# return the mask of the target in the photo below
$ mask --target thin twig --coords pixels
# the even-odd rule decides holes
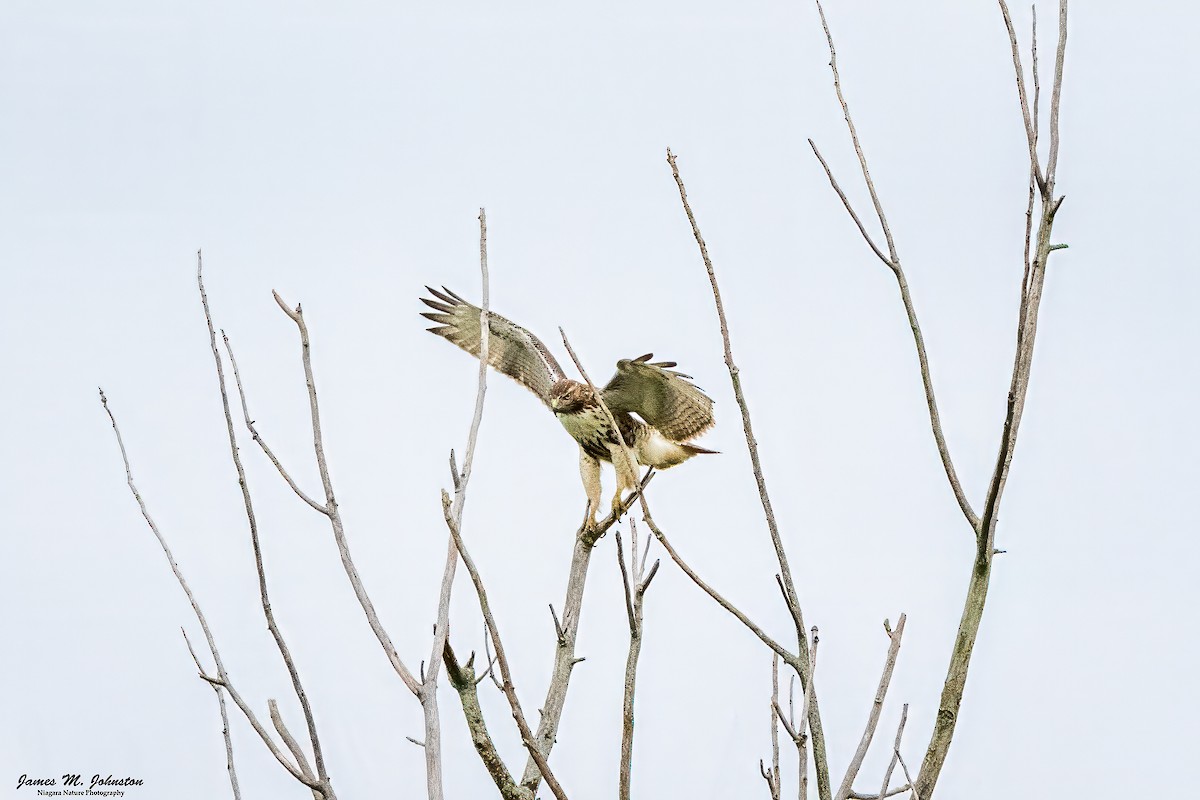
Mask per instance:
[[[879,796],[873,792],[870,793],[854,791],[848,796],[848,800],[878,800]],[[882,797],[890,797],[913,791],[909,783],[904,785],[887,791]]]
[[[296,765],[292,764],[259,721],[253,711],[235,688],[226,672],[209,625],[200,607],[159,528],[149,513],[144,501],[134,482],[128,457],[118,425],[108,404],[104,390],[99,389],[100,402],[112,425],[124,466],[127,484],[145,521],[157,540],[200,625],[217,669],[217,678],[212,677],[202,672],[200,677],[207,682],[224,688],[275,758],[294,778],[310,788],[316,789],[321,787],[305,777]]]
[[[908,784],[899,791],[911,790],[912,796],[915,800],[921,800],[922,796],[917,785],[913,780],[902,754],[897,750],[895,754],[904,774]]]
[[[227,762],[227,770],[230,780],[234,800],[241,800],[241,794],[233,757],[233,751],[227,710],[221,686],[209,684],[217,696],[222,724],[222,734],[225,745]],[[205,671],[196,654],[185,629],[181,627],[181,631],[188,651],[197,668],[199,674],[203,675]]]
[[[878,795],[878,800],[883,800],[887,796],[888,788],[891,778],[899,757],[899,750],[902,737],[907,718],[908,708],[907,702],[902,708],[902,712],[898,726],[893,748],[893,754],[885,773],[880,791]]]
[[[429,800],[441,800],[443,794],[441,732],[437,692],[440,672],[437,666],[445,649],[449,631],[449,609],[459,553],[452,538],[448,536],[446,557],[439,592],[438,608],[429,659],[431,670],[428,676],[422,676],[419,696],[424,716],[427,789]],[[490,282],[488,269],[486,211],[480,207],[478,219],[480,227],[480,262],[482,293],[480,317],[481,342],[476,397],[462,471],[453,475],[454,493],[453,513],[457,524],[461,525],[468,484],[470,480],[483,413],[486,391],[490,336],[489,312]],[[456,468],[451,450],[452,470]]]
[[[1068,0],[1059,0],[1059,34],[1052,91],[1050,114],[1050,143],[1046,169],[1046,194],[1052,196],[1056,173],[1060,141],[1059,117],[1061,108],[1061,93],[1065,60],[1065,49],[1067,41]]]
[[[772,767],[768,770],[764,770],[760,759],[760,772],[767,783],[772,800],[780,800],[780,761],[779,738],[779,722],[783,721],[789,728],[789,736],[791,727],[783,716],[779,703],[779,659],[777,654],[773,654],[772,658],[770,724],[771,759]]]
[[[636,688],[636,677],[644,630],[644,596],[660,565],[657,560],[648,573],[643,573],[634,554],[633,563],[632,587],[628,570],[625,564],[623,549],[619,531],[615,535],[617,546],[617,552],[626,598],[626,604],[629,615],[630,640],[625,673],[623,700],[621,752],[619,774],[619,800],[629,800],[630,794],[634,728],[634,703]],[[636,522],[630,517],[631,539],[637,540]]]
[[[244,422],[253,439],[272,463],[288,485],[299,498],[312,508],[323,515],[328,516],[328,509],[314,500],[300,488],[256,428],[255,421],[250,418],[247,399],[241,379],[239,370],[229,338],[222,329],[222,337],[230,362],[239,396]]]
[[[825,171],[830,184],[875,253],[893,273],[897,281],[917,352],[933,435],[949,483],[962,512],[974,531],[978,530],[979,520],[964,492],[951,458],[943,432],[923,336],[904,272],[877,193],[869,172],[867,160],[861,145],[846,101],[843,94],[836,65],[836,53],[832,36],[821,5],[816,2],[831,54],[830,65],[833,73],[835,88],[870,195],[888,243],[888,256],[884,256],[871,239],[835,178],[829,166],[811,139],[809,143]]]
[[[807,800],[808,792],[808,784],[805,728],[808,721],[808,711],[814,695],[814,691],[819,643],[819,634],[817,626],[813,626],[811,630],[811,640],[809,650],[809,669],[810,679],[804,690],[801,707],[798,735],[794,740],[796,744],[798,753],[799,800]]]
[[[867,188],[887,243],[890,261],[894,266],[899,260],[891,232],[880,200],[869,171],[867,162],[846,100],[842,91],[837,64],[837,58],[833,39],[820,0],[815,0],[827,41],[831,57],[829,64],[833,75],[835,91],[843,112]]]
[[[906,615],[901,613],[895,630],[888,632],[890,643],[884,667],[869,715],[867,724],[858,746],[852,757],[842,782],[835,796],[835,800],[846,800],[852,790],[852,786],[868,750],[878,723],[897,658],[906,621]]]
[[[1037,152],[1037,136],[1035,132],[1035,124],[1032,119],[1025,82],[1024,71],[1021,62],[1019,45],[1016,33],[1007,4],[1004,0],[998,0],[1008,34],[1014,69],[1016,76],[1019,98],[1026,135],[1032,171],[1039,187],[1044,191],[1046,184],[1046,179],[1041,172]]]
[[[488,634],[491,638],[502,680],[502,689],[508,701],[515,721],[527,750],[537,763],[538,768],[547,785],[558,800],[566,800],[566,794],[551,771],[534,738],[534,734],[530,729],[516,693],[505,652],[481,576],[467,550],[460,531],[452,513],[452,503],[449,495],[443,491],[442,496],[443,514],[464,564],[471,576],[485,621]]]
[[[311,706],[292,655],[276,622],[270,601],[256,517],[244,467],[240,457],[228,395],[224,371],[203,279],[201,254],[197,251],[197,266],[196,279],[209,337],[210,347],[214,361],[232,460],[235,467],[249,529],[255,562],[261,603],[266,623],[289,675],[295,693],[303,712],[316,769],[316,778],[328,800],[334,799]],[[310,779],[312,770],[305,770],[305,762],[298,757],[297,763]]]
[[[405,685],[415,696],[420,697],[420,683],[403,662],[379,618],[372,602],[362,582],[349,550],[349,546],[335,496],[325,453],[320,418],[318,395],[311,363],[309,334],[300,304],[293,309],[274,291],[273,296],[283,312],[296,324],[300,338],[303,367],[309,400],[315,456],[325,495],[325,506],[343,567],[370,626],[391,664]]]

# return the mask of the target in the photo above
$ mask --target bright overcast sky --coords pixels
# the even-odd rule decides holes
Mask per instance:
[[[273,697],[296,732],[303,720],[266,629],[194,278],[201,247],[214,316],[233,341],[258,425],[309,492],[318,493],[296,331],[271,300],[272,288],[306,310],[334,483],[361,574],[399,651],[413,668],[427,653],[447,535],[439,502],[449,448],[463,449],[474,400],[475,362],[425,331],[418,296],[426,282],[479,298],[477,209],[488,208],[492,307],[540,335],[565,364],[561,324],[594,378],[605,380],[616,360],[650,351],[675,361],[715,398],[719,425],[701,441],[718,451],[660,476],[650,491],[657,521],[698,570],[779,638],[789,631],[705,275],[664,156],[673,148],[719,274],[764,465],[808,620],[822,629],[818,688],[834,771],[839,777],[862,731],[887,646],[881,622],[907,612],[908,629],[862,788],[878,786],[902,703],[911,704],[903,752],[915,767],[929,738],[974,546],[931,439],[915,354],[894,280],[859,238],[805,142],[814,138],[863,212],[869,209],[834,93],[816,7],[807,3],[619,3],[13,2],[0,10],[0,329],[3,335],[3,540],[0,784],[9,798],[19,776],[103,773],[144,779],[132,800],[228,798],[217,703],[188,658],[178,628],[200,639],[195,619],[125,486],[117,447],[95,392],[102,385],[121,424],[139,486],[213,625],[228,671],[261,717]],[[1197,216],[1196,18],[1176,3],[1078,2],[1072,12],[1062,115],[1057,251],[1049,268],[1029,401],[1000,521],[994,581],[940,797],[1154,797],[1190,786],[1198,707],[1196,626],[1197,268],[1185,235]],[[842,77],[921,317],[950,448],[971,501],[979,506],[996,454],[1011,366],[1022,256],[1027,156],[1003,20],[994,2],[828,2]],[[343,799],[422,797],[421,708],[390,669],[356,605],[325,521],[295,499],[248,437],[242,436],[275,608],[313,702],[335,786]],[[757,760],[769,756],[770,653],[666,560],[647,598],[633,790],[639,798],[766,798]],[[537,715],[555,645],[547,603],[561,604],[573,534],[584,509],[574,443],[527,391],[493,374],[463,530],[490,590],[525,709]],[[615,797],[627,628],[611,535],[594,555],[568,707],[552,762],[573,800]],[[450,688],[442,686],[447,798],[495,797]],[[235,754],[245,797],[307,797],[232,710]],[[452,642],[461,653],[483,648],[477,603],[461,570],[452,611]],[[501,694],[482,684],[484,709],[505,757],[519,770],[523,755]],[[1042,12],[1042,68],[1052,61],[1054,8]],[[1029,14],[1013,10],[1026,45]]]

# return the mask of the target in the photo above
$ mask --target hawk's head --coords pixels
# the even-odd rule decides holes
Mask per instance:
[[[597,405],[596,401],[591,389],[585,384],[568,379],[561,379],[553,385],[549,396],[551,409],[557,414],[573,414],[578,413],[588,407]]]

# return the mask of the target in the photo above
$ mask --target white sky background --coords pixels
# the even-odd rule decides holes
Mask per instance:
[[[121,423],[139,486],[213,624],[230,674],[264,717],[267,697],[278,698],[295,732],[303,721],[265,626],[194,280],[196,248],[203,247],[213,314],[233,339],[258,425],[309,491],[317,493],[295,329],[270,300],[271,288],[307,311],[333,477],[362,576],[399,650],[413,667],[426,655],[446,540],[439,500],[448,449],[464,447],[477,373],[469,357],[425,332],[417,296],[427,282],[478,298],[477,208],[488,208],[493,308],[537,332],[566,363],[555,329],[563,324],[594,378],[604,381],[616,359],[650,351],[676,361],[716,398],[719,426],[702,441],[721,452],[660,476],[651,490],[657,520],[696,568],[780,638],[788,632],[704,272],[663,154],[674,148],[718,270],[770,486],[809,621],[821,627],[820,695],[833,768],[839,776],[861,732],[887,644],[880,622],[907,611],[910,621],[878,737],[859,784],[877,787],[902,701],[911,703],[905,755],[916,766],[931,728],[973,549],[932,443],[913,347],[893,279],[857,236],[804,140],[815,137],[862,211],[869,210],[834,95],[816,9],[806,3],[475,4],[429,9],[385,3],[11,3],[0,10],[0,324],[3,336],[3,682],[0,781],[8,798],[18,775],[129,774],[147,781],[134,799],[228,797],[216,702],[187,657],[178,627],[199,628],[129,494],[95,387],[102,384]],[[1148,796],[1185,787],[1197,735],[1195,377],[1197,277],[1189,230],[1198,175],[1194,24],[1175,3],[1075,5],[1063,106],[1058,242],[1049,272],[1030,397],[998,533],[1002,548],[940,797]],[[843,78],[921,315],[949,443],[969,495],[978,507],[996,451],[1010,371],[1020,276],[1027,161],[1008,47],[995,3],[829,2]],[[259,515],[274,606],[312,700],[341,798],[417,797],[424,789],[420,707],[390,670],[351,595],[324,520],[295,500],[246,436],[242,446]],[[757,761],[768,754],[769,652],[665,559],[647,600],[633,787],[639,797],[766,797]],[[546,603],[559,605],[583,499],[572,441],[523,388],[492,377],[464,531],[490,589],[526,710],[537,716],[554,640]],[[553,763],[573,799],[615,795],[626,625],[611,535],[594,556],[570,697]],[[448,798],[492,796],[452,691],[442,688]],[[233,736],[244,797],[306,797],[236,716]],[[451,635],[460,653],[483,646],[476,601],[460,570]],[[483,684],[485,712],[514,771],[525,762],[501,695]],[[1052,63],[1054,9],[1043,7],[1043,67]],[[1028,9],[1013,9],[1027,44]]]

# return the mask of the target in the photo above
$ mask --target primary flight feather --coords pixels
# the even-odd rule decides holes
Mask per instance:
[[[624,490],[637,488],[639,477],[619,453],[620,442],[588,385],[569,379],[545,345],[528,330],[495,313],[489,312],[488,364],[526,387],[551,409],[580,447],[580,472],[588,498],[590,518],[594,521],[600,507],[600,461],[613,463],[619,482],[611,506],[617,514]],[[688,443],[713,426],[713,401],[685,375],[672,369],[676,362],[651,362],[652,353],[618,361],[616,374],[599,392],[639,464],[661,470],[679,464],[695,455],[716,452]],[[434,311],[421,314],[438,325],[428,329],[477,357],[481,347],[481,309],[443,286],[441,291],[426,286],[433,298],[420,298]]]

